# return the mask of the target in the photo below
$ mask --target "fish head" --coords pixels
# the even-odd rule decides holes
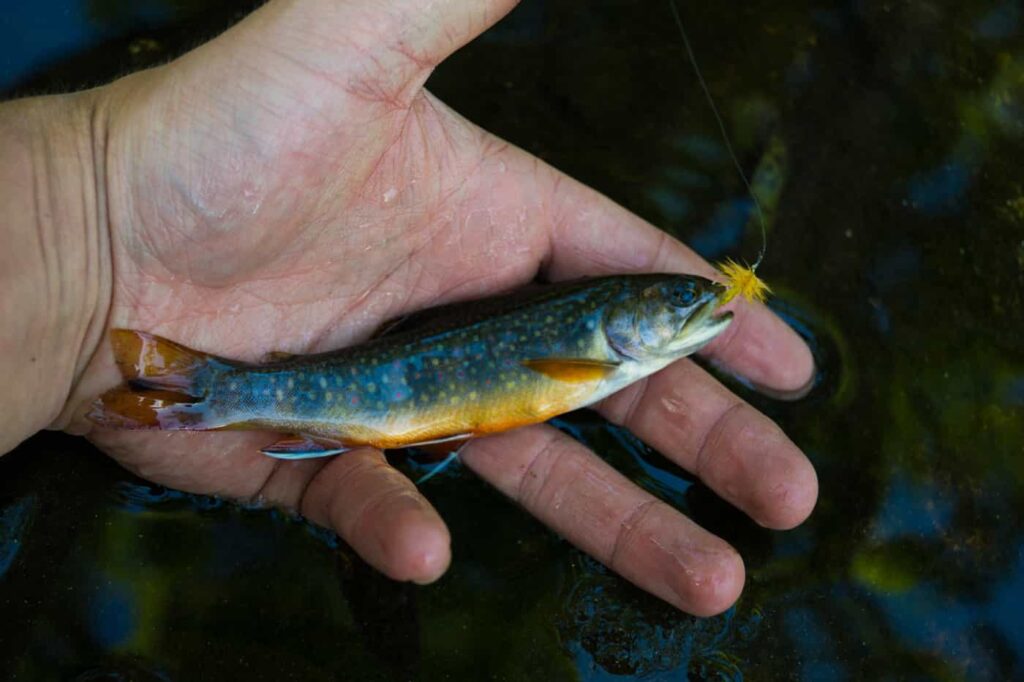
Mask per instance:
[[[716,313],[727,290],[724,286],[702,277],[691,275],[666,275],[610,307],[605,315],[605,334],[611,346],[622,356],[638,360],[657,358],[680,358],[697,351],[726,329],[732,318],[732,312]]]

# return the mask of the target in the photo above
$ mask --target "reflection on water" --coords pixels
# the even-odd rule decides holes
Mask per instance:
[[[0,462],[0,665],[24,679],[236,679],[240,670],[267,679],[478,679],[482,670],[496,679],[1024,679],[1024,534],[1024,192],[1024,46],[1020,0],[937,4],[921,1],[819,5],[789,0],[718,8],[711,2],[682,8],[703,69],[764,213],[770,244],[762,272],[779,294],[771,305],[812,345],[819,372],[807,396],[786,404],[757,395],[737,377],[720,378],[777,421],[812,458],[820,474],[821,500],[810,523],[784,534],[762,530],[630,434],[583,413],[558,420],[558,426],[588,444],[632,478],[741,549],[750,581],[736,609],[704,621],[676,613],[612,575],[455,466],[424,488],[453,528],[454,562],[449,575],[429,589],[395,584],[371,571],[331,535],[287,514],[169,490],[133,479],[74,438],[37,437]],[[760,225],[687,62],[666,5],[618,0],[526,0],[511,17],[435,72],[430,87],[460,112],[539,155],[688,241],[706,257],[753,256],[760,242]],[[25,6],[0,31],[36,27],[0,44],[5,71],[24,91],[93,80],[166,59],[245,11],[252,2],[47,0],[66,13]],[[68,49],[88,52],[29,78],[30,66]]]
[[[586,557],[582,557],[569,594],[559,615],[559,634],[574,656],[579,670],[586,679],[600,680],[625,675],[641,676],[645,679],[658,679],[659,674],[676,672],[675,677],[668,673],[663,679],[678,679],[678,671],[687,671],[701,679],[726,680],[742,679],[742,662],[734,652],[736,641],[749,642],[756,639],[762,618],[757,609],[747,609],[738,614],[733,608],[721,617],[703,619],[686,616],[661,603],[645,598],[601,565]]]
[[[0,508],[0,579],[5,574],[15,561],[22,543],[23,534],[30,519],[32,511],[35,505],[35,496],[30,496],[11,502]]]

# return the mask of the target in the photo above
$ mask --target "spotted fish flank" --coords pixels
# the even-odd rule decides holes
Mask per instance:
[[[462,439],[536,423],[592,403],[702,347],[728,326],[731,314],[714,315],[725,289],[703,278],[681,275],[632,275],[564,283],[486,300],[444,306],[419,312],[387,325],[386,332],[360,345],[315,355],[273,354],[266,364],[242,363],[198,352],[154,335],[132,330],[113,330],[110,340],[125,383],[98,398],[89,416],[95,423],[111,428],[184,430],[261,429],[298,434],[262,450],[268,455],[285,458],[327,456],[361,445],[389,448]]]

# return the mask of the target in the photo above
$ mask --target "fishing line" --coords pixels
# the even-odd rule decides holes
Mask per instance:
[[[762,243],[757,259],[749,268],[751,272],[755,272],[762,262],[764,258],[767,246],[767,234],[765,217],[760,203],[740,164],[732,146],[723,120],[714,102],[708,86],[700,70],[693,50],[676,5],[675,0],[669,0],[669,5],[689,59],[719,128],[723,140],[732,161],[739,175],[754,203],[761,229]]]

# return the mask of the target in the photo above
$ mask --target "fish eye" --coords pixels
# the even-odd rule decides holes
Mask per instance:
[[[671,301],[675,306],[682,307],[686,307],[692,305],[695,301],[697,297],[696,286],[694,282],[690,281],[685,281],[678,284],[671,293]]]

